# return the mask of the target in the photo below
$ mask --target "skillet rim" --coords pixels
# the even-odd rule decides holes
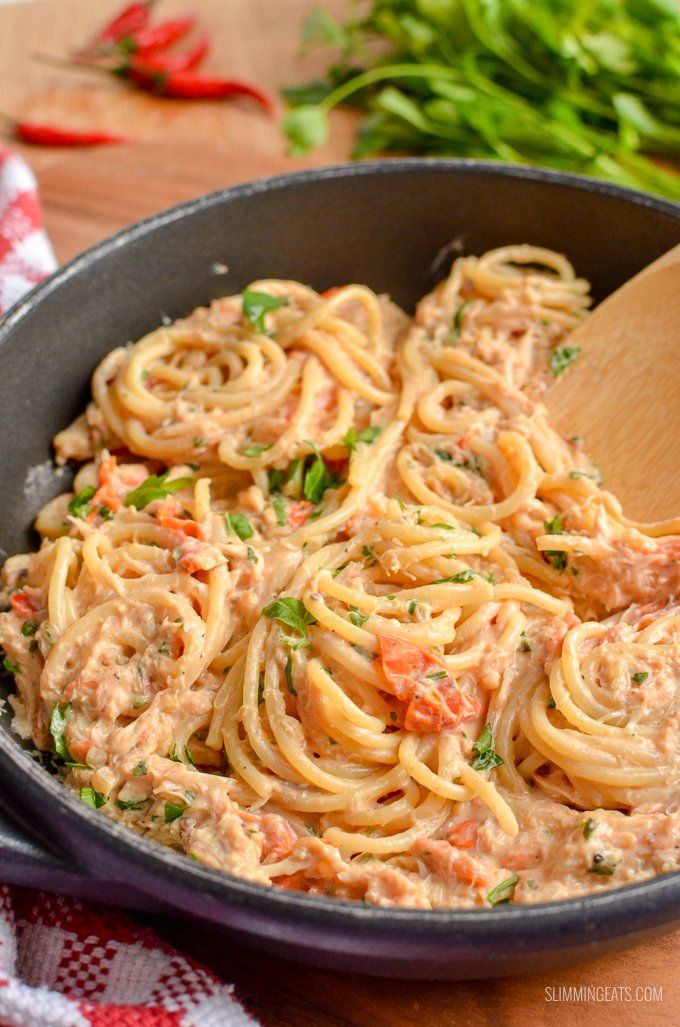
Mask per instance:
[[[680,918],[680,870],[615,889],[557,901],[526,905],[465,909],[449,908],[430,910],[369,906],[359,901],[307,895],[252,883],[222,871],[211,869],[147,838],[89,808],[23,749],[10,729],[0,731],[0,752],[11,764],[12,791],[26,785],[26,810],[49,800],[64,825],[85,836],[92,847],[101,846],[115,857],[117,871],[136,863],[145,873],[144,891],[160,900],[164,881],[208,897],[272,916],[289,914],[298,922],[332,927],[395,934],[408,927],[410,936],[429,936],[433,942],[446,940],[455,932],[460,943],[507,939],[534,938],[547,935],[556,940],[556,947],[567,947],[576,930],[581,932],[583,945],[612,936],[614,921],[626,917],[616,933],[619,938]],[[218,190],[188,200],[128,225],[70,260],[24,296],[0,318],[0,351],[33,308],[71,278],[87,272],[89,265],[159,228],[210,208],[292,186],[344,178],[348,179],[423,171],[453,175],[469,173],[488,178],[493,183],[507,178],[540,182],[553,187],[610,196],[669,217],[680,225],[680,204],[595,178],[515,164],[469,159],[423,158],[376,159],[365,163],[341,163],[271,176]],[[78,848],[62,842],[70,856]],[[89,877],[86,865],[77,866]],[[147,887],[150,879],[158,886]]]

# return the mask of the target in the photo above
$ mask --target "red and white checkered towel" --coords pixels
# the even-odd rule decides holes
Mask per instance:
[[[0,1027],[247,1027],[254,1023],[231,994],[233,990],[204,967],[162,942],[153,932],[117,910],[56,895],[0,884]],[[0,314],[57,266],[43,227],[35,180],[24,161],[0,147]]]
[[[8,150],[0,146],[0,314],[20,299],[22,295],[55,269],[56,261],[47,236],[42,227],[42,219],[35,180],[25,162]]]

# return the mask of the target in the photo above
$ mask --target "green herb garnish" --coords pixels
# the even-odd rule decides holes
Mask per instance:
[[[352,624],[358,627],[362,627],[365,622],[369,619],[367,615],[362,614],[357,607],[350,606],[349,611],[349,618]]]
[[[249,458],[254,458],[267,451],[273,447],[273,442],[268,444],[253,444],[244,449],[243,455]]]
[[[193,485],[193,479],[188,477],[175,479],[167,482],[169,471],[165,471],[160,475],[151,475],[135,489],[129,492],[124,499],[125,506],[130,507],[134,506],[138,510],[142,510],[153,501],[162,499],[169,495],[173,495]]]
[[[243,295],[243,314],[255,331],[262,335],[266,334],[266,330],[264,318],[266,313],[281,308],[287,304],[287,299],[274,297],[266,293],[253,290],[244,290]]]
[[[362,443],[371,444],[378,438],[382,431],[382,428],[375,426],[369,426],[357,432],[355,428],[350,428],[343,438],[343,442],[347,447],[351,454],[356,448],[357,443]]]
[[[594,832],[598,825],[596,819],[588,818],[583,825],[583,835],[586,840],[588,840]]]
[[[287,504],[283,497],[277,494],[272,498],[272,505],[275,515],[277,525],[284,526],[287,522]]]
[[[511,899],[515,888],[520,878],[516,874],[505,880],[494,887],[487,897],[489,904],[493,906],[500,904],[507,904]],[[511,894],[504,897],[504,893],[509,891]]]
[[[649,672],[644,671],[640,671],[632,674],[632,681],[637,685],[644,683],[649,676]]]
[[[250,523],[245,515],[238,513],[227,513],[227,523],[230,530],[236,534],[242,542],[253,537],[255,533]]]
[[[581,347],[566,346],[556,348],[552,353],[550,359],[550,369],[552,376],[556,378],[568,368],[571,364],[575,362],[581,352]]]
[[[275,619],[299,632],[303,637],[307,637],[308,633],[307,629],[309,625],[316,623],[316,619],[306,608],[300,599],[293,597],[283,597],[275,600],[262,610],[263,615],[271,619]]]
[[[82,801],[93,809],[98,809],[107,803],[108,797],[103,795],[95,790],[94,788],[88,785],[80,788],[79,796]]]
[[[68,512],[73,516],[80,519],[86,519],[90,511],[90,501],[98,490],[93,486],[86,486],[78,493],[74,497],[69,503],[67,507]]]
[[[473,749],[476,754],[471,764],[473,769],[480,772],[491,770],[498,766],[502,765],[504,761],[493,749],[493,730],[491,725],[487,723],[481,733],[478,739],[473,745]]]

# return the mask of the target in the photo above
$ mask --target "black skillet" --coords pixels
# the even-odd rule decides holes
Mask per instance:
[[[50,439],[87,403],[90,372],[107,351],[156,327],[163,316],[177,317],[219,295],[236,292],[259,277],[294,278],[320,289],[354,280],[389,293],[407,309],[445,273],[453,256],[526,241],[565,252],[601,298],[680,240],[680,206],[595,181],[533,169],[464,161],[407,159],[314,170],[245,185],[191,201],[120,232],[61,269],[12,310],[0,324],[0,558],[36,545],[29,526],[40,506],[69,483],[52,475]],[[680,917],[680,873],[596,896],[554,904],[469,911],[398,911],[262,888],[211,870],[141,838],[90,809],[63,788],[11,732],[7,710],[0,726],[0,796],[8,815],[0,825],[0,879],[66,891],[127,906],[163,911],[217,925],[258,946],[305,961],[359,972],[427,978],[459,978],[508,974],[586,959],[670,928]]]

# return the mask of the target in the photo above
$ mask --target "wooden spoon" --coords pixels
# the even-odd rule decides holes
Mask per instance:
[[[680,244],[605,299],[570,337],[567,344],[582,347],[578,361],[550,387],[545,400],[552,422],[564,435],[583,435],[586,452],[601,466],[605,487],[618,496],[628,517],[640,520],[658,520],[680,515]]]

